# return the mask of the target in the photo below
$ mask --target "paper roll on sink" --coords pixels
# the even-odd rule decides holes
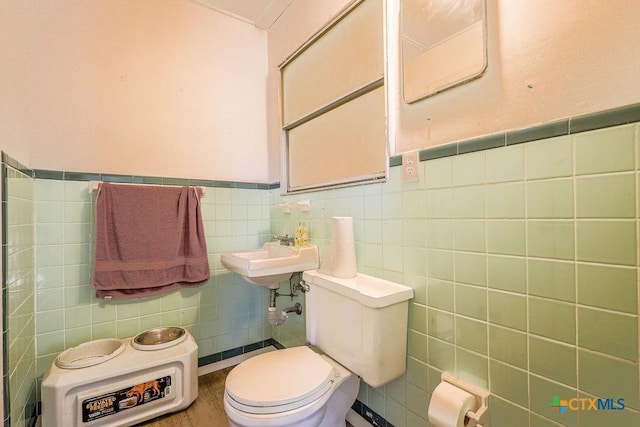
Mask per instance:
[[[321,273],[335,277],[350,279],[355,277],[357,273],[353,221],[353,217],[331,217],[332,224],[331,227],[332,239],[327,256],[319,270]]]

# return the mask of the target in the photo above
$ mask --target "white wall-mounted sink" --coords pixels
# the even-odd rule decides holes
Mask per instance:
[[[223,266],[229,270],[241,275],[247,282],[275,289],[279,288],[279,282],[289,279],[291,273],[317,269],[319,265],[318,246],[311,245],[302,247],[286,246],[282,245],[278,242],[270,242],[264,244],[262,248],[248,251],[223,253],[220,259]]]

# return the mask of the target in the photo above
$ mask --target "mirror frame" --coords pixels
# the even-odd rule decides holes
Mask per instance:
[[[482,54],[483,62],[481,67],[477,71],[437,87],[432,90],[417,95],[412,97],[407,97],[406,93],[404,57],[403,38],[403,10],[402,6],[403,0],[399,0],[399,23],[398,27],[399,35],[399,63],[400,67],[399,74],[403,102],[410,104],[424,99],[481,77],[486,72],[488,65],[488,38],[487,15],[487,0],[476,0],[481,4],[482,24],[482,36],[483,50]]]

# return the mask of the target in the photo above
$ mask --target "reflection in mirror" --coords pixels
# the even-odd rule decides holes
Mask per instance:
[[[480,76],[487,67],[486,42],[486,22],[485,0],[401,0],[401,35],[403,94],[405,102],[413,102]]]

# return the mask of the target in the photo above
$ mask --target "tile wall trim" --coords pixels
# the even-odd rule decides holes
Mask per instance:
[[[383,427],[393,427],[393,425],[373,410],[363,403],[358,400],[356,400],[351,408],[366,421],[370,424],[374,426]]]
[[[389,162],[389,167],[401,166],[402,164],[402,157],[401,155],[398,155],[390,157]]]
[[[610,127],[632,123],[640,121],[640,104],[632,105],[551,122],[469,139],[438,146],[422,149],[418,152],[420,161],[424,161],[513,145],[561,136],[570,135]],[[391,156],[389,163],[389,167],[402,166],[402,155]]]
[[[11,157],[3,151],[0,154],[1,156],[2,164],[9,166],[19,171],[28,176],[33,176],[33,171],[27,167]]]
[[[271,338],[266,340],[243,346],[227,350],[210,355],[198,358],[198,367],[204,366],[241,355],[247,353],[260,349],[272,346],[280,350],[281,349],[286,348],[275,339]]]
[[[270,190],[279,187],[279,183],[255,183],[235,181],[208,180],[198,179],[166,177],[111,174],[84,172],[71,172],[34,169],[32,175],[33,178],[75,181],[99,181],[117,183],[148,184],[157,185],[176,185],[183,186],[185,185],[196,186],[247,189]]]
[[[28,419],[27,419],[25,424],[26,424],[30,427],[36,427],[37,423],[37,420],[41,410],[41,402],[39,401],[32,405],[32,409]]]

